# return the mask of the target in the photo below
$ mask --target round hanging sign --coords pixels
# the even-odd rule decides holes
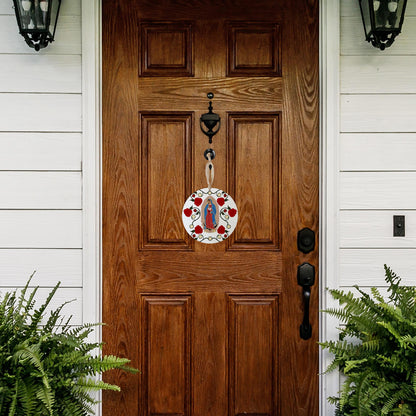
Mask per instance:
[[[233,199],[225,192],[216,188],[203,188],[193,193],[187,200],[184,205],[182,212],[182,218],[185,229],[192,238],[199,242],[210,244],[222,242],[229,237],[236,227],[238,219],[238,212],[237,207]]]

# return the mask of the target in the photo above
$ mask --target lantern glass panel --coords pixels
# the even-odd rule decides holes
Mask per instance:
[[[363,20],[365,31],[366,36],[367,36],[371,33],[372,29],[371,25],[370,4],[373,4],[373,1],[375,2],[376,0],[360,0],[360,4]]]
[[[404,5],[404,0],[373,0],[374,7],[375,21],[375,30],[383,30],[390,31],[395,29],[399,29]]]
[[[49,31],[54,38],[56,28],[57,18],[59,11],[61,0],[49,0],[49,3],[52,3],[51,7],[50,22],[50,27]]]
[[[17,0],[18,12],[20,16],[21,26],[22,30],[27,30],[43,32],[43,31],[47,30],[49,21],[49,12],[48,14],[50,0]]]
[[[20,21],[21,30],[24,32],[35,33],[46,33],[49,38],[53,38],[55,30],[58,13],[59,12],[60,0],[15,0],[15,5],[17,6],[18,18]]]

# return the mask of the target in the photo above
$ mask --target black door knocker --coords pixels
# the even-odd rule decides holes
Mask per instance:
[[[209,138],[209,142],[211,145],[213,136],[219,131],[221,124],[221,119],[219,115],[213,112],[212,102],[213,101],[209,101],[208,113],[204,113],[200,118],[200,125],[202,132]],[[214,94],[211,92],[207,94],[207,98],[210,100],[214,97]]]

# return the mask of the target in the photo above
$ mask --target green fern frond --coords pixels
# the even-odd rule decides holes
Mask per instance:
[[[392,410],[392,415],[395,416],[414,416],[414,412],[412,409],[408,404],[404,403],[399,403],[396,408]]]
[[[362,364],[367,362],[368,361],[365,357],[364,359],[356,360],[350,360],[346,361],[345,365],[343,369],[344,373],[347,374],[352,370],[355,369]]]
[[[377,287],[372,287],[371,289],[371,293],[374,298],[380,303],[385,303],[384,297],[381,294]]]
[[[80,378],[74,388],[79,390],[80,391],[90,392],[102,390],[107,390],[120,391],[120,387],[112,384],[106,383],[100,380],[96,380],[89,378],[88,379],[84,378]]]
[[[38,287],[29,291],[29,280],[21,292],[7,292],[0,300],[0,416],[85,416],[93,414],[93,406],[95,402],[91,395],[95,391],[105,389],[119,391],[119,387],[97,379],[97,375],[114,368],[135,373],[137,370],[130,368],[128,359],[111,356],[92,356],[103,348],[101,343],[88,342],[88,337],[97,324],[86,324],[75,328],[70,326],[70,320],[61,316],[63,304],[49,314],[49,318],[45,319],[46,310],[58,288],[59,283],[54,287],[44,303],[35,310],[35,299]],[[62,327],[56,328],[61,323]]]
[[[368,340],[363,342],[362,345],[363,349],[373,353],[379,350],[381,344],[380,339],[370,339]]]
[[[339,405],[336,415],[361,416],[379,416],[416,415],[416,288],[401,285],[401,278],[385,266],[386,281],[388,285],[389,298],[385,300],[377,288],[372,288],[370,294],[356,286],[358,296],[340,289],[330,291],[334,298],[339,301],[341,308],[334,308],[324,311],[338,318],[345,325],[339,329],[340,342],[329,341],[320,344],[335,356],[327,370],[332,370],[338,367],[346,377],[341,389],[339,398],[332,398],[331,402]]]

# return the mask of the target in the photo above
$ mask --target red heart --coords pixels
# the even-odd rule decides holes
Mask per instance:
[[[218,198],[217,201],[218,205],[222,206],[223,204],[224,206],[225,200],[225,199],[221,197],[222,198]]]
[[[232,208],[228,210],[228,212],[231,217],[234,217],[236,215],[237,211],[236,209]]]
[[[184,212],[185,216],[190,217],[192,213],[192,209],[188,208],[184,209]]]
[[[201,234],[203,231],[202,227],[198,225],[198,226],[195,227],[195,233],[197,234]]]
[[[197,206],[201,205],[202,201],[202,199],[200,198],[195,198],[194,202],[196,206]]]
[[[223,234],[225,231],[225,227],[221,225],[222,226],[218,227],[217,231],[219,234]]]

